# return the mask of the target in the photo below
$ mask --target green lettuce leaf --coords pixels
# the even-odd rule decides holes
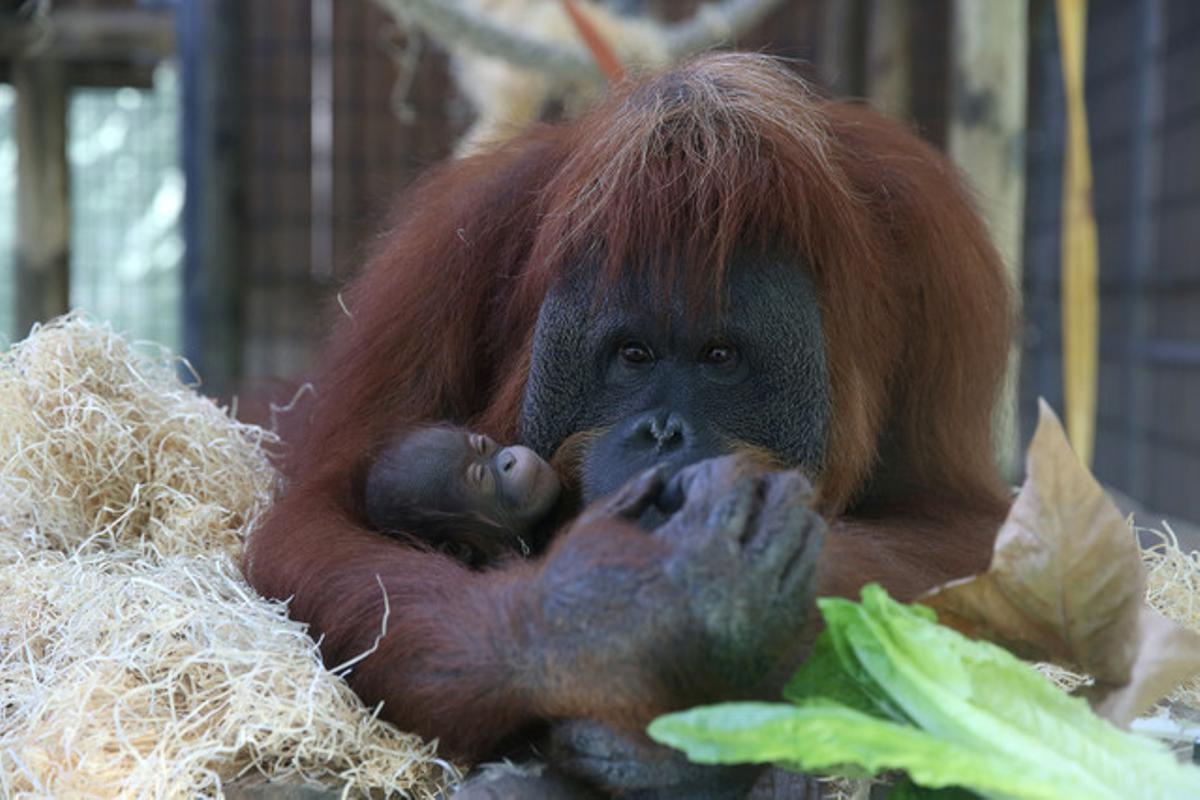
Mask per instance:
[[[902,722],[908,722],[903,712],[859,665],[840,630],[826,629],[817,639],[809,655],[784,688],[784,698],[795,703],[814,697],[821,697],[869,714]]]
[[[886,800],[978,800],[979,795],[961,788],[953,787],[934,789],[922,787],[914,783],[909,778],[903,778],[890,788],[886,796]]]
[[[786,692],[795,705],[754,703],[725,704],[669,715],[654,721],[648,730],[653,739],[680,749],[699,763],[777,763],[801,770],[856,775],[894,769],[905,770],[915,783],[929,788],[962,786],[987,798],[1072,799],[1095,798],[1099,800],[1200,798],[1200,769],[1182,765],[1156,743],[1123,732],[1096,716],[1083,700],[1065,694],[1023,662],[1001,648],[968,639],[934,621],[928,609],[897,604],[877,585],[863,589],[862,603],[830,598],[818,601],[828,629],[814,652],[818,662],[799,671]]]
[[[903,769],[920,785],[934,787],[969,785],[975,788],[1003,788],[1013,783],[1011,760],[998,753],[980,753],[952,742],[942,741],[914,727],[883,720],[831,701],[813,700],[797,705],[762,703],[728,703],[659,717],[649,726],[649,734],[655,740],[683,750],[696,763],[779,763],[797,771],[841,774],[860,778],[893,769]],[[1027,793],[1012,796],[1060,800],[1064,786],[1040,781],[1034,776],[1023,776]]]

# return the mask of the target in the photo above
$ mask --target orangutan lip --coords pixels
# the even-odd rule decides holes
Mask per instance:
[[[548,490],[550,481],[552,480],[557,481],[557,477],[549,466],[539,466],[539,467],[525,498],[525,503],[527,504],[536,499],[543,497]]]

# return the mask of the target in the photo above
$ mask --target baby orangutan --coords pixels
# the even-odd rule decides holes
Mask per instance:
[[[560,495],[561,483],[552,466],[529,449],[520,445],[502,446],[486,436],[446,423],[415,428],[391,440],[370,466],[365,480],[365,512],[368,524],[381,532],[412,537],[479,569],[510,555],[527,555],[539,545],[540,523],[548,519]]]

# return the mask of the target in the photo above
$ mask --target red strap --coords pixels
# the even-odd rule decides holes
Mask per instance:
[[[594,25],[572,0],[562,0],[563,7],[593,58],[600,72],[611,82],[620,82],[624,77],[624,68],[611,47],[601,36]]]

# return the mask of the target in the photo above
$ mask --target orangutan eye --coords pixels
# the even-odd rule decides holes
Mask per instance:
[[[487,471],[485,466],[478,463],[473,463],[468,469],[467,478],[470,485],[475,488],[482,490],[486,488],[485,484],[487,476]]]
[[[701,359],[703,363],[721,367],[726,367],[731,366],[736,363],[737,357],[737,352],[733,347],[726,345],[718,344],[714,344],[706,347],[702,354]]]
[[[619,354],[621,359],[630,364],[639,365],[645,365],[651,363],[654,359],[653,355],[649,348],[642,344],[637,342],[626,342],[619,347]]]

